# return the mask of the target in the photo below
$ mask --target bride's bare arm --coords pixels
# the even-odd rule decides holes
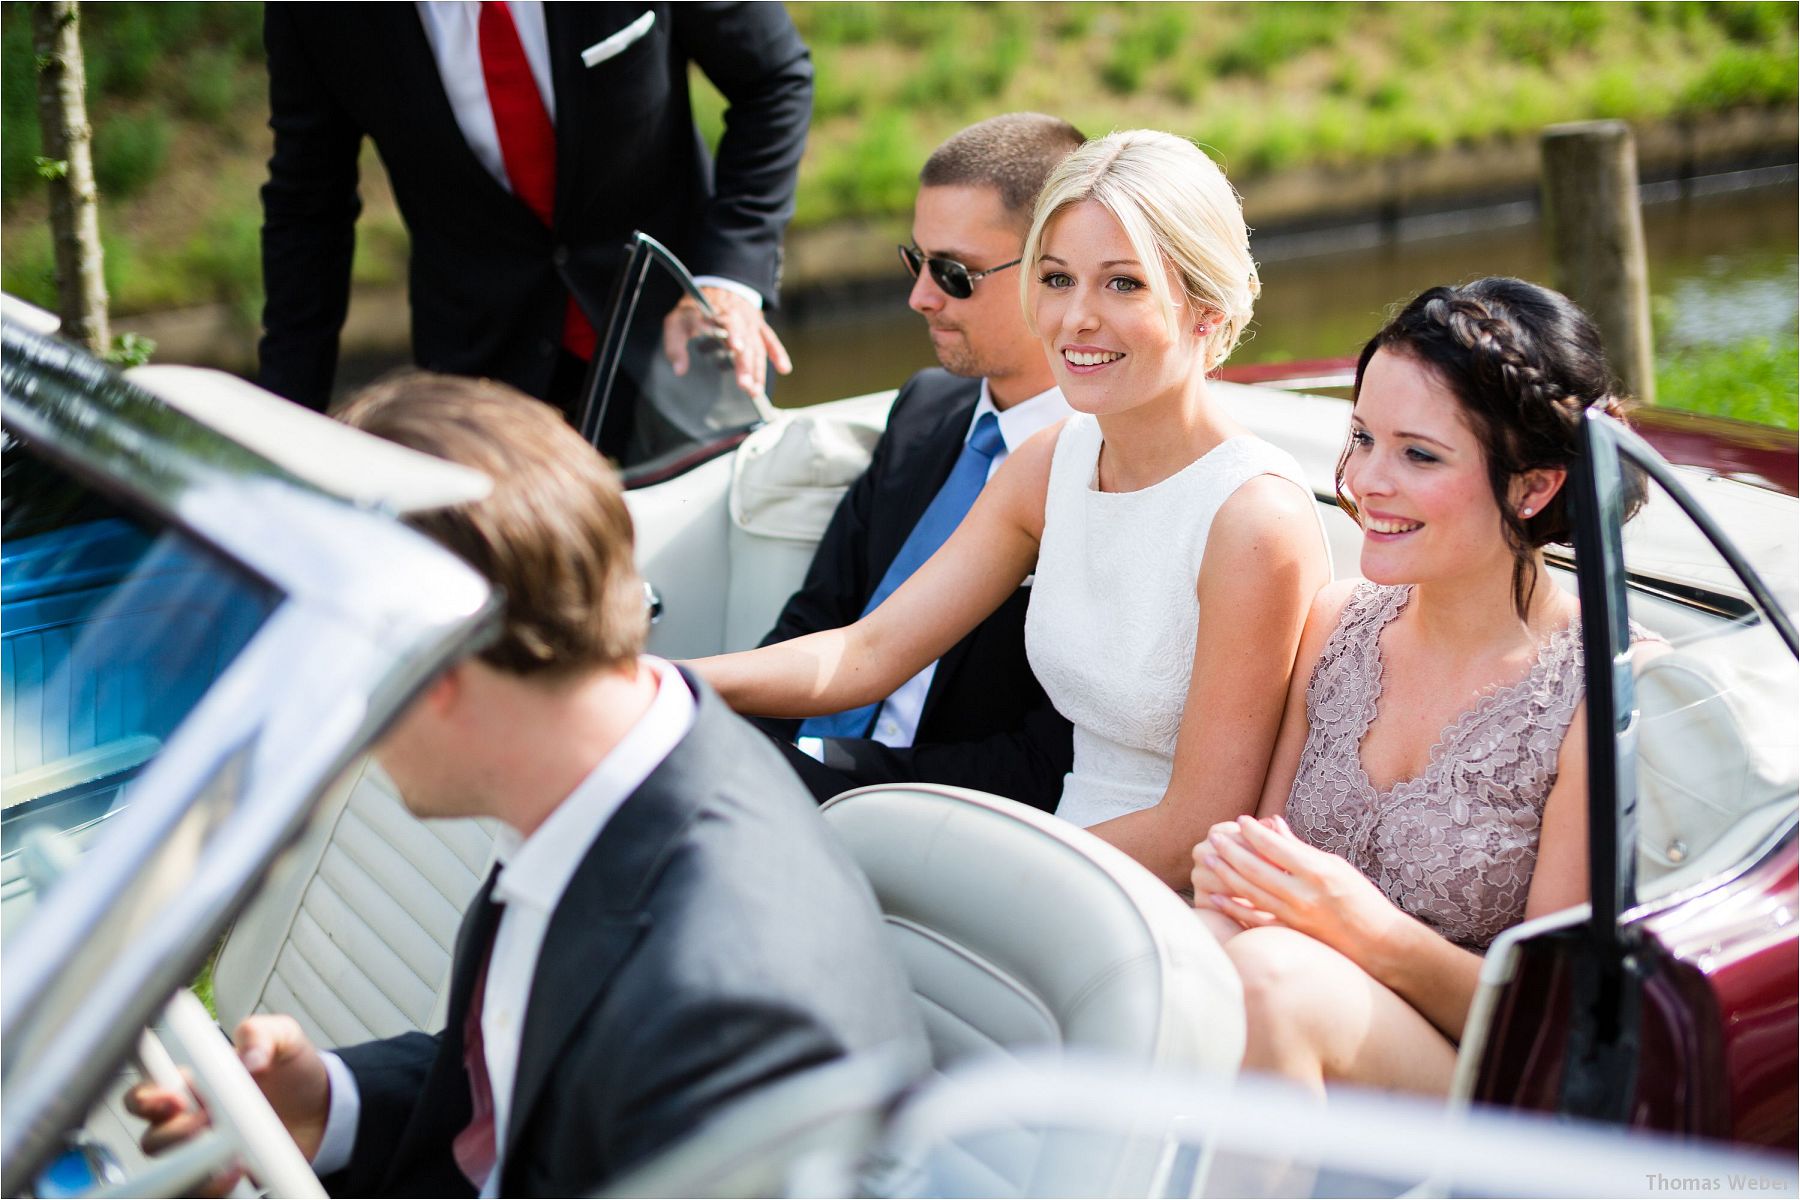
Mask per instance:
[[[1266,476],[1249,481],[1232,495],[1214,519],[1197,583],[1199,619],[1192,672],[1169,786],[1158,805],[1092,826],[1091,831],[1118,846],[1177,890],[1188,887],[1194,847],[1215,823],[1255,811],[1269,768],[1299,643],[1311,602],[1328,578],[1327,560],[1310,497],[1289,482]]]
[[[1038,550],[1056,426],[1035,435],[1009,457],[982,490],[974,506],[945,544],[876,610],[848,627],[820,632],[758,649],[697,660],[689,664],[737,711],[761,716],[800,717],[836,712],[883,699],[929,663],[939,658],[1006,600],[1032,570]]]

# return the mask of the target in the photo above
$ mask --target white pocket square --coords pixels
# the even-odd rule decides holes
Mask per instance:
[[[582,51],[580,57],[586,67],[591,68],[616,56],[646,35],[654,24],[655,11],[647,11],[629,25]]]

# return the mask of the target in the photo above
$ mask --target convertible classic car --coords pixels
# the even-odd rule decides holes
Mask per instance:
[[[1350,1097],[1302,1186],[1225,1151],[1293,1102],[1233,1076],[1243,1034],[1236,979],[1174,895],[1097,838],[1004,799],[931,786],[861,789],[823,810],[871,877],[947,1075],[921,1084],[867,1063],[842,1064],[724,1117],[620,1187],[643,1194],[807,1192],[1169,1195],[1346,1188],[1328,1149],[1377,1145],[1379,1127],[1462,1146],[1435,1118],[1517,1149],[1486,1185],[1414,1163],[1383,1175],[1388,1191],[1606,1192],[1549,1151],[1560,1134],[1529,1115],[1622,1127],[1670,1179],[1753,1178],[1792,1195],[1796,1120],[1796,611],[1800,609],[1793,496],[1665,462],[1624,425],[1593,419],[1587,469],[1571,482],[1582,518],[1575,550],[1556,565],[1583,602],[1592,747],[1589,787],[1591,904],[1511,929],[1488,953],[1450,1104],[1376,1112],[1357,1126]],[[485,480],[362,437],[216,373],[152,366],[121,376],[54,338],[42,316],[8,302],[4,321],[5,539],[0,587],[5,765],[0,1183],[9,1194],[181,1194],[231,1156],[245,1157],[275,1194],[318,1194],[185,986],[216,951],[214,1005],[225,1026],[253,1010],[291,1011],[323,1045],[435,1026],[459,913],[491,863],[491,828],[412,820],[365,750],[425,679],[485,636],[493,603],[478,578],[400,525],[399,514],[479,496]],[[689,286],[678,264],[640,244],[604,333],[585,428],[615,402],[634,406],[631,449],[622,465],[655,620],[650,650],[679,658],[754,645],[801,576],[830,511],[878,436],[891,391],[783,414],[701,369],[678,381],[647,347],[644,282]],[[1331,472],[1348,425],[1345,400],[1221,381],[1218,393],[1251,428],[1295,453],[1315,485],[1339,574],[1354,572],[1360,531],[1333,504]],[[168,1079],[171,1059],[145,1025],[191,1062],[220,1129],[169,1160],[143,1164],[117,1100],[124,1064]],[[1625,639],[1628,617],[1664,635],[1670,652],[1635,662]],[[1641,476],[1652,496],[1636,520],[1620,524],[1624,489]]]

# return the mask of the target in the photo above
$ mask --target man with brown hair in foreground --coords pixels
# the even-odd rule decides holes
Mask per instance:
[[[827,833],[804,789],[771,745],[693,677],[641,652],[648,628],[642,585],[633,565],[631,523],[615,473],[550,407],[492,382],[413,373],[368,388],[338,415],[361,430],[487,473],[495,491],[474,504],[408,518],[418,529],[467,560],[504,593],[504,630],[495,644],[434,680],[374,751],[416,816],[498,818],[501,864],[471,905],[457,942],[445,1027],[321,1054],[288,1016],[251,1016],[236,1031],[237,1051],[329,1188],[338,1195],[585,1195],[763,1085],[852,1052],[883,1049],[925,1064],[923,1033],[904,976],[890,955],[867,883]],[[143,1084],[127,1102],[152,1123],[144,1144],[152,1153],[192,1136],[206,1121],[171,1093]]]

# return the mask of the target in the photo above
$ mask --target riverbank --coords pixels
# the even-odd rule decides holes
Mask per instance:
[[[1504,145],[1448,148],[1354,168],[1305,166],[1272,172],[1246,188],[1245,201],[1259,261],[1299,254],[1328,254],[1404,237],[1409,230],[1433,220],[1454,224],[1462,213],[1482,224],[1484,212],[1517,205],[1526,220],[1535,208],[1538,164],[1536,139],[1516,139]],[[1640,172],[1646,202],[1661,203],[1747,170],[1764,186],[1790,187],[1800,112],[1757,109],[1638,129]],[[909,239],[909,218],[845,219],[817,228],[791,230],[787,240],[783,318],[801,327],[859,309],[892,306],[896,273],[895,244]],[[155,341],[158,359],[250,373],[255,367],[255,316],[240,304],[217,303],[120,316],[117,325]],[[384,362],[403,357],[409,334],[405,286],[379,282],[355,288],[341,343],[346,360]]]

